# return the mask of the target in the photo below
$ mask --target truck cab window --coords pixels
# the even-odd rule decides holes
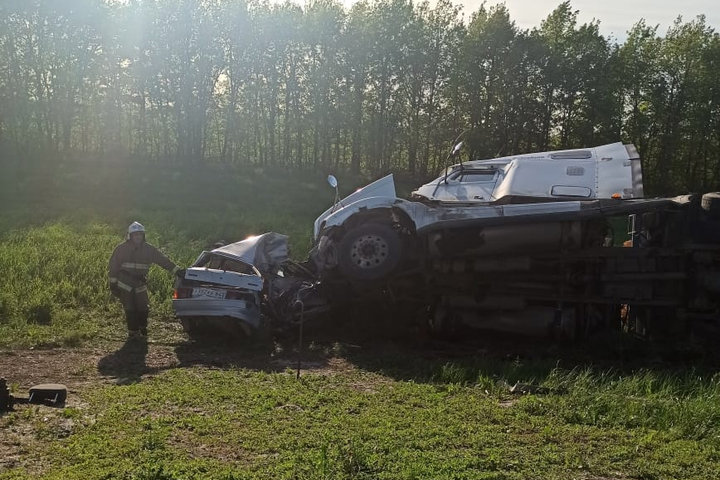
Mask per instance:
[[[482,170],[480,171],[464,170],[457,175],[456,180],[462,183],[467,183],[490,182],[494,181],[497,173],[495,170]]]

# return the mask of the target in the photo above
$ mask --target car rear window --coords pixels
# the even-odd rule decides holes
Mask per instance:
[[[252,275],[256,275],[256,273],[252,266],[242,261],[232,259],[219,255],[210,254],[197,266],[206,267],[212,269],[230,271],[243,274]]]

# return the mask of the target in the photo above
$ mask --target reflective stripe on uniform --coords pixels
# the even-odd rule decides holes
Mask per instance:
[[[117,281],[119,280],[115,277],[109,277],[109,283],[112,284],[119,282]]]
[[[117,286],[120,288],[129,292],[132,291],[132,287],[122,282],[118,281],[117,282]]]
[[[150,268],[150,264],[136,263],[125,262],[121,264],[121,268],[137,269],[142,270],[147,270]]]
[[[147,292],[147,285],[144,285],[136,288],[135,289],[135,293]]]

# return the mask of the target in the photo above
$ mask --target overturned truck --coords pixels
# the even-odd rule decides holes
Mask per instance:
[[[618,143],[592,148],[529,154],[461,163],[447,168],[438,178],[413,192],[410,201],[397,198],[392,176],[385,177],[350,195],[322,214],[315,223],[316,245],[311,254],[312,263],[325,283],[347,284],[338,291],[364,293],[373,284],[397,302],[405,302],[411,315],[438,333],[451,334],[466,326],[531,334],[581,338],[601,329],[621,327],[644,336],[673,336],[717,332],[720,322],[720,194],[653,199],[644,199],[641,162],[634,146]],[[618,237],[627,224],[630,241],[621,242]]]
[[[460,163],[446,168],[438,178],[414,191],[409,201],[397,197],[392,174],[334,202],[314,223],[314,246],[307,261],[300,264],[287,259],[287,238],[277,234],[268,234],[204,253],[176,287],[174,305],[188,331],[220,318],[250,334],[268,323],[278,331],[327,312],[330,307],[356,302],[368,305],[385,300],[404,313],[393,320],[411,319],[439,334],[451,335],[467,327],[576,339],[610,328],[621,328],[648,337],[717,334],[720,318],[720,194],[644,199],[641,162],[634,146],[617,143],[593,148],[536,153]],[[630,240],[621,241],[627,225]],[[337,179],[329,176],[329,183],[337,189]]]

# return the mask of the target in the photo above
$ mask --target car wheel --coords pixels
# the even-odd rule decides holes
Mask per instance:
[[[348,231],[340,242],[338,250],[338,265],[341,272],[345,277],[351,280],[376,280],[384,277],[392,273],[401,261],[402,253],[402,243],[397,232],[388,225],[379,223],[368,223]]]

